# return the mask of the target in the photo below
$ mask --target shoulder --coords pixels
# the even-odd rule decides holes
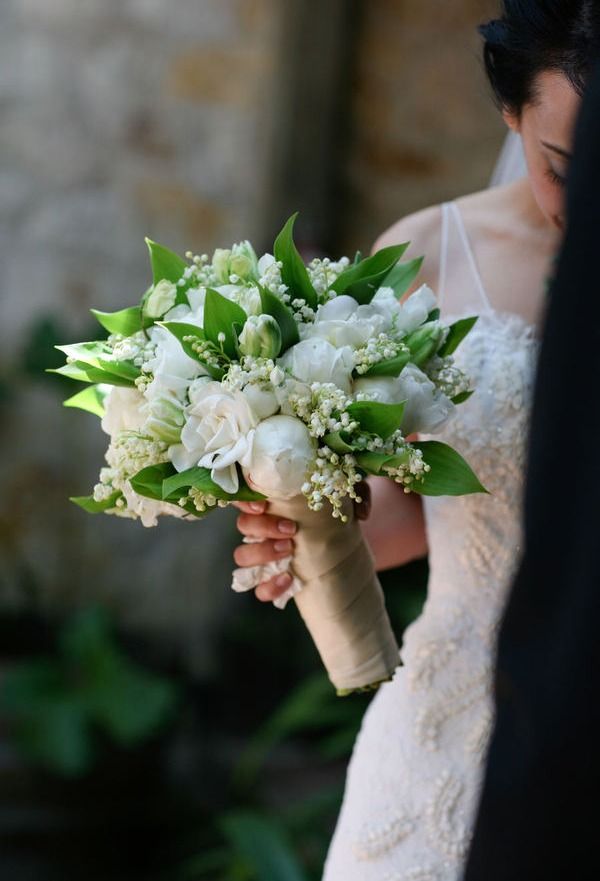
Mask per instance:
[[[441,237],[442,210],[440,205],[429,207],[407,216],[397,221],[378,237],[373,247],[373,252],[390,246],[408,242],[410,246],[407,250],[405,259],[412,259],[416,257],[424,257],[423,267],[415,286],[426,283],[435,288],[438,280]]]

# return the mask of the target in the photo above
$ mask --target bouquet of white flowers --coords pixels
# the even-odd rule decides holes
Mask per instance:
[[[401,304],[400,299],[416,278],[421,261],[399,262],[408,245],[385,248],[367,258],[316,259],[305,266],[293,242],[294,215],[276,239],[273,253],[258,258],[248,241],[207,255],[181,257],[148,240],[154,282],[137,305],[114,313],[92,312],[110,336],[100,341],[61,346],[68,362],[55,372],[91,384],[64,403],[99,415],[110,439],[106,461],[92,495],[71,499],[87,511],[140,519],[145,526],[155,526],[161,513],[192,521],[236,500],[270,499],[273,510],[300,522],[292,568],[295,579],[291,592],[313,636],[331,678],[340,693],[372,686],[389,677],[398,662],[398,651],[368,551],[352,515],[359,482],[367,475],[383,475],[418,494],[455,495],[485,491],[458,452],[437,441],[408,442],[409,434],[434,432],[470,394],[469,380],[453,363],[452,354],[476,321],[475,317],[444,326],[432,291],[424,285]],[[239,569],[234,580],[234,589],[250,589],[264,573]]]

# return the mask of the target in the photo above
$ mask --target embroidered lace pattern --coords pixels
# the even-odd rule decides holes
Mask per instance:
[[[325,869],[323,881],[459,881],[474,822],[486,750],[493,720],[492,681],[496,634],[507,593],[519,557],[521,540],[521,504],[527,429],[537,346],[531,329],[517,316],[497,313],[488,308],[457,353],[457,363],[472,376],[477,391],[467,403],[459,407],[440,437],[460,451],[474,468],[491,495],[426,500],[431,573],[424,613],[406,631],[401,655],[403,663],[391,682],[382,686],[366,714],[349,769],[345,799]]]

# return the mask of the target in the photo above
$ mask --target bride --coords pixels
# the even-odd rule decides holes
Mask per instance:
[[[521,134],[529,172],[524,179],[423,211],[398,222],[379,239],[376,248],[410,240],[414,254],[426,253],[422,281],[437,289],[442,310],[447,315],[480,314],[478,325],[459,349],[458,363],[472,376],[477,392],[444,429],[442,439],[461,450],[492,494],[485,496],[428,499],[404,495],[391,481],[372,481],[372,512],[364,530],[380,569],[400,565],[429,551],[430,568],[428,596],[422,615],[405,632],[400,666],[391,682],[382,685],[367,711],[349,768],[344,802],[325,868],[324,881],[452,881],[461,875],[473,825],[493,713],[492,691],[495,635],[520,549],[524,454],[537,348],[536,334],[544,308],[545,293],[564,224],[564,184],[569,162],[574,123],[588,72],[600,53],[600,3],[596,0],[504,0],[501,17],[481,27],[486,71],[508,126]],[[238,526],[245,536],[262,541],[238,547],[235,557],[239,566],[259,565],[289,555],[295,524],[271,516],[258,506],[242,505]],[[287,575],[259,585],[256,597],[270,601],[288,588]]]

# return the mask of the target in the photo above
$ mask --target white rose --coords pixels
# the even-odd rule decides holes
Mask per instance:
[[[171,282],[166,279],[161,279],[153,288],[144,305],[144,313],[151,318],[160,318],[174,306],[177,294],[176,286]]]
[[[398,377],[361,378],[354,382],[355,393],[363,392],[373,396],[375,400],[384,403],[395,403],[406,402],[401,429],[405,435],[429,432],[439,428],[447,420],[454,410],[454,405],[419,368],[409,363]]]
[[[253,446],[249,461],[244,468],[244,475],[251,486],[266,496],[275,499],[289,499],[299,494],[308,472],[313,466],[316,446],[305,425],[298,418],[282,415],[275,415],[261,422],[255,430]]]
[[[258,420],[252,409],[248,398],[243,392],[226,390],[219,382],[207,382],[196,391],[194,403],[188,409],[186,423],[181,432],[181,444],[171,447],[169,453],[171,460],[177,471],[183,471],[197,465],[211,469],[211,477],[225,492],[234,493],[240,488],[236,464],[246,464],[251,451],[254,433]]]
[[[291,347],[277,363],[284,368],[289,369],[295,378],[308,383],[316,382],[325,383],[333,383],[339,388],[347,392],[351,391],[351,375],[354,368],[354,358],[352,350],[349,346],[337,348],[326,340],[319,337],[304,340]]]
[[[396,326],[398,330],[409,334],[426,321],[431,311],[436,308],[437,303],[435,295],[431,289],[427,286],[423,285],[400,305],[399,316],[396,322]]]
[[[105,413],[101,421],[101,428],[112,437],[116,436],[120,431],[139,431],[144,423],[144,413],[145,399],[137,389],[124,387],[113,386],[104,401]]]

